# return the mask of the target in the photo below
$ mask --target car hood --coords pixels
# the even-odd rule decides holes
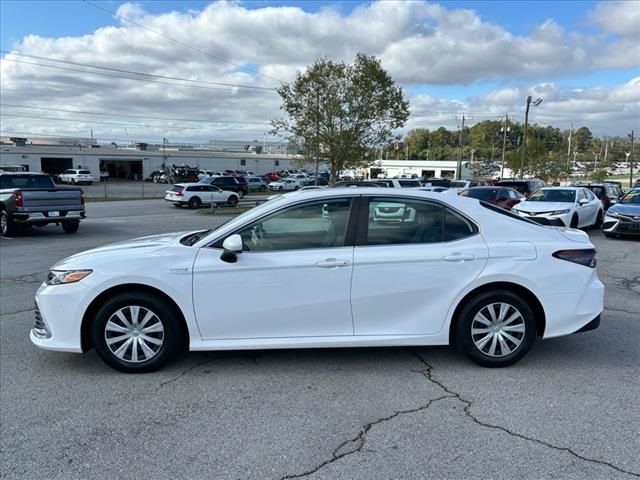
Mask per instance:
[[[126,254],[127,250],[135,251],[135,256],[139,257],[167,247],[175,243],[188,234],[197,232],[203,229],[198,230],[177,232],[141,237],[125,241],[109,244],[75,254],[60,261],[53,266],[52,269],[60,269],[87,268],[89,262],[106,255]]]
[[[618,203],[609,208],[608,212],[612,212],[619,213],[626,215],[636,216],[640,215],[640,204],[622,204]]]
[[[555,202],[525,201],[520,203],[513,207],[517,210],[522,210],[528,212],[548,212],[569,209],[573,208],[574,204],[567,202]]]

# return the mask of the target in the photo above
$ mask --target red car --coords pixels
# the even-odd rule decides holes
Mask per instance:
[[[478,187],[472,187],[461,192],[460,195],[478,199],[505,209],[509,210],[523,199],[525,197],[514,189],[496,186],[480,186]]]
[[[276,181],[281,178],[280,177],[277,173],[273,171],[265,174],[265,177],[271,182]]]

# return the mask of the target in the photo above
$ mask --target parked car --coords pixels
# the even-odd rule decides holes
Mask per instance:
[[[266,192],[268,189],[268,185],[261,177],[253,176],[245,177],[246,179],[249,190],[250,191]]]
[[[612,237],[622,235],[629,235],[640,236],[640,188],[633,188],[624,195],[617,204],[613,205],[605,214],[602,230],[607,237]]]
[[[432,186],[428,187],[423,187],[419,188],[419,190],[424,191],[436,192],[439,193],[444,192],[449,190],[450,189],[446,187],[436,186]]]
[[[418,188],[422,186],[420,180],[416,179],[403,179],[405,178],[391,179],[388,178],[384,179],[378,178],[373,181],[378,184],[382,183],[386,184],[389,188]]]
[[[449,188],[456,188],[460,192],[465,189],[472,188],[480,185],[481,184],[477,181],[471,180],[452,180],[450,183]]]
[[[453,343],[474,362],[489,367],[506,367],[523,358],[538,337],[551,338],[597,328],[603,307],[604,287],[597,276],[594,247],[587,234],[578,230],[545,228],[497,207],[463,197],[409,190],[379,189],[326,189],[291,195],[280,195],[215,229],[145,237],[76,254],[56,264],[36,294],[36,322],[29,339],[40,348],[83,353],[92,347],[109,366],[128,373],[157,370],[185,345],[192,350],[299,348],[374,346],[444,345]],[[411,220],[381,225],[370,217],[380,204],[393,204],[416,211]]]
[[[211,177],[202,179],[198,183],[213,185],[223,190],[235,192],[242,199],[249,191],[248,183],[244,177],[223,176],[221,177]]]
[[[197,176],[198,180],[203,180],[201,179],[211,177],[218,176],[223,176],[222,172],[209,170],[206,170],[200,169]]]
[[[268,188],[273,191],[290,191],[297,190],[301,187],[300,183],[296,180],[291,178],[282,178],[276,182],[272,182],[268,184]]]
[[[204,205],[219,204],[223,204],[235,206],[239,202],[239,197],[237,193],[223,190],[215,186],[201,183],[184,183],[182,184],[176,184],[170,189],[166,191],[165,200],[172,203],[176,207],[180,207],[186,205],[193,209],[199,208]]]
[[[600,228],[604,215],[601,201],[588,189],[581,187],[545,187],[533,193],[524,201],[514,206],[511,211],[544,225],[559,226],[575,228],[593,227]]]
[[[17,228],[33,226],[42,227],[52,223],[61,226],[66,233],[74,233],[78,230],[80,221],[85,217],[85,202],[82,189],[78,188],[57,188],[49,175],[38,173],[23,173],[0,173],[0,232],[4,237],[9,237],[17,233]]]
[[[384,182],[378,182],[370,180],[363,181],[341,181],[334,183],[334,187],[338,188],[345,187],[369,187],[369,188],[373,187],[388,188],[388,184]]]
[[[515,190],[510,188],[504,187],[478,186],[480,187],[473,187],[462,191],[459,195],[463,196],[473,198],[496,205],[507,210],[511,210],[513,206],[519,203],[525,197]]]
[[[542,180],[536,179],[527,179],[521,180],[505,179],[495,183],[496,186],[508,187],[514,189],[526,197],[530,195],[534,192],[546,186],[546,185]]]
[[[421,182],[422,186],[427,187],[444,187],[448,189],[450,187],[452,180],[447,178],[423,178]]]
[[[85,184],[90,185],[94,182],[94,178],[90,170],[82,169],[68,169],[58,176],[59,181],[63,183],[74,184]]]
[[[280,177],[280,176],[277,172],[273,171],[265,174],[265,176],[270,182],[273,181],[277,181]]]
[[[605,212],[613,205],[618,201],[621,196],[615,184],[611,184],[604,182],[606,183],[594,184],[580,184],[579,186],[586,188],[592,191],[602,202],[603,208]]]

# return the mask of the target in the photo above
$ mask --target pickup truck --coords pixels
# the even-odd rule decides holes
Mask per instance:
[[[82,188],[56,188],[52,178],[46,174],[25,172],[17,173],[8,173],[0,173],[0,233],[6,237],[14,235],[20,227],[26,227],[34,225],[40,227],[53,223],[60,225],[66,233],[75,233],[79,227],[80,220],[85,218],[85,204]]]

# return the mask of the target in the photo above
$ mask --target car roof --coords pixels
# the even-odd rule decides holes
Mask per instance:
[[[549,187],[543,187],[538,190],[578,190],[585,187],[579,186],[551,186]]]

